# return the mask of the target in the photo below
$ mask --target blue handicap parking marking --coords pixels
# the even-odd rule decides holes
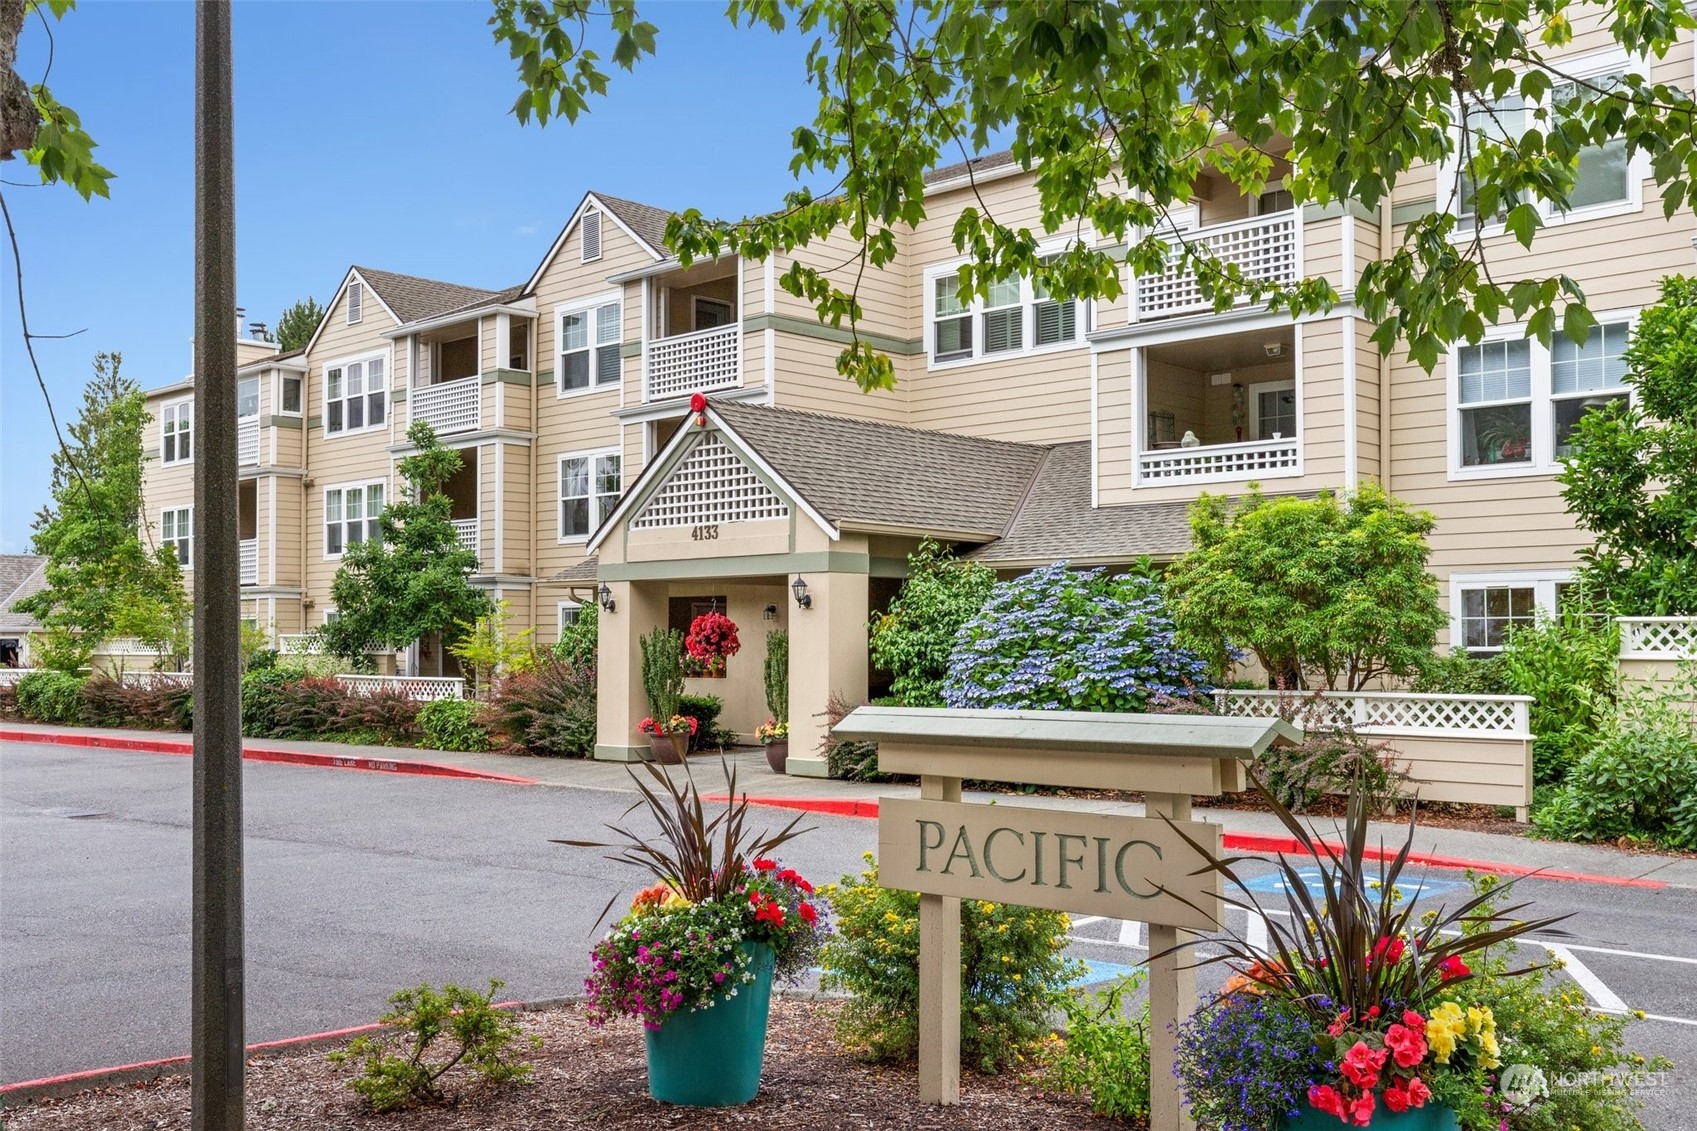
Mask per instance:
[[[1429,897],[1464,886],[1460,881],[1437,879],[1427,876],[1400,879],[1395,886],[1405,902]],[[1244,885],[1250,892],[1280,894],[1287,890],[1285,873],[1272,872],[1246,881]],[[1317,866],[1296,869],[1296,874],[1305,885],[1311,897],[1318,901],[1325,898],[1325,888],[1322,880],[1323,870]],[[1377,882],[1369,879],[1369,884]]]
[[[1083,974],[1073,980],[1070,985],[1088,986],[1106,983],[1130,975],[1139,970],[1139,966],[1102,961],[1087,958],[1081,960],[1086,969]]]

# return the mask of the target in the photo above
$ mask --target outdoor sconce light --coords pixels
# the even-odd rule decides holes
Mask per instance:
[[[767,621],[775,621],[777,618],[777,606],[774,604],[768,604],[763,610],[763,619]]]
[[[597,592],[601,608],[609,614],[615,611],[616,603],[608,586],[603,582]]]
[[[813,600],[807,591],[808,587],[804,579],[798,576],[791,585],[798,608],[809,609]]]

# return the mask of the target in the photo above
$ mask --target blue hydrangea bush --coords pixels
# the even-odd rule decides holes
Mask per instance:
[[[981,611],[961,626],[941,693],[949,707],[1144,712],[1163,701],[1208,693],[1208,665],[1199,655],[1175,644],[1173,620],[1160,582],[1145,574],[1107,575],[1103,570],[1073,571],[1062,562],[996,585]]]

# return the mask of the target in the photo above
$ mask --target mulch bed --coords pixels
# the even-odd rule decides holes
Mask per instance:
[[[1123,1128],[1129,1125],[1094,1116],[1085,1100],[1044,1091],[1034,1078],[1013,1073],[997,1077],[963,1074],[960,1106],[936,1109],[920,1105],[915,1067],[861,1064],[831,1037],[836,1007],[832,1002],[773,999],[761,1091],[752,1103],[736,1109],[679,1108],[657,1103],[648,1097],[641,1026],[631,1021],[591,1030],[577,1004],[520,1015],[521,1026],[544,1040],[532,1056],[532,1083],[495,1088],[460,1080],[449,1090],[460,1092],[452,1105],[374,1115],[346,1085],[355,1070],[329,1064],[320,1050],[253,1059],[247,1068],[247,1127],[253,1131],[540,1131],[581,1126],[631,1131],[665,1128],[714,1129],[876,1129],[934,1131],[1009,1129]],[[187,1076],[144,1084],[116,1086],[8,1111],[0,1121],[10,1131],[177,1131],[190,1127],[190,1090]]]

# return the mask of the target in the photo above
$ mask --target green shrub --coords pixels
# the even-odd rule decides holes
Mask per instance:
[[[1030,1049],[1049,1032],[1049,1010],[1056,994],[1082,972],[1082,965],[1063,956],[1070,920],[1064,913],[962,899],[961,953],[963,966],[961,1044],[962,1058],[986,1072],[996,1072]],[[837,919],[837,932],[826,944],[822,957],[822,988],[849,992],[837,1025],[840,1039],[873,1060],[910,1059],[918,1046],[918,894],[879,887],[873,855],[867,854],[868,869],[822,889]]]
[[[1141,984],[1146,974],[1141,970],[1117,980],[1095,994],[1076,987],[1057,995],[1056,1003],[1065,1021],[1065,1032],[1045,1051],[1045,1078],[1051,1087],[1076,1095],[1088,1095],[1097,1114],[1124,1120],[1148,1120],[1150,1089],[1149,1009],[1147,1001],[1129,1018],[1122,999]]]
[[[1513,1108],[1506,1114],[1506,1131],[1642,1131],[1626,1077],[1628,1073],[1665,1071],[1673,1066],[1661,1058],[1649,1060],[1626,1049],[1625,1032],[1631,1018],[1598,1013],[1588,1006],[1582,989],[1558,973],[1560,962],[1521,976],[1504,976],[1508,971],[1526,968],[1529,959],[1543,959],[1543,953],[1517,954],[1513,941],[1491,947],[1471,960],[1475,972],[1493,976],[1471,979],[1468,990],[1478,1005],[1489,1007],[1494,1016],[1505,1074],[1514,1065],[1526,1065],[1542,1073],[1549,1094],[1535,1104]],[[1476,893],[1489,899],[1476,913],[1490,915],[1504,899],[1496,876],[1468,874]],[[1592,1085],[1562,1087],[1556,1086],[1560,1078],[1596,1080]]]
[[[767,633],[767,650],[763,667],[763,679],[765,699],[770,717],[777,723],[788,722],[789,700],[788,687],[789,665],[789,637],[786,631],[775,630]]]
[[[1610,621],[1569,612],[1554,618],[1540,617],[1534,625],[1512,629],[1499,661],[1504,679],[1513,693],[1531,696],[1530,723],[1534,738],[1534,781],[1538,784],[1560,783],[1597,739],[1611,714],[1619,689],[1618,662],[1618,628]]]
[[[856,706],[836,693],[832,693],[823,716],[826,722],[826,735],[823,746],[826,755],[828,776],[835,779],[870,782],[890,781],[892,776],[881,773],[878,767],[878,748],[875,742],[839,741],[832,734],[833,728]]]
[[[20,718],[17,701],[16,684],[11,682],[0,683],[0,718],[7,719]]]
[[[529,1064],[511,1058],[514,1042],[540,1047],[540,1037],[526,1037],[511,1017],[492,1007],[494,993],[505,983],[491,979],[487,994],[446,983],[439,993],[428,984],[397,992],[389,999],[392,1009],[378,1019],[381,1024],[396,1027],[394,1032],[355,1038],[346,1049],[328,1054],[327,1059],[336,1064],[360,1063],[361,1074],[348,1083],[380,1113],[415,1103],[441,1104],[449,1098],[440,1085],[443,1076],[457,1064],[462,1064],[490,1083],[525,1081],[530,1075]]]
[[[874,617],[869,627],[870,656],[875,665],[892,676],[890,693],[902,706],[943,707],[942,688],[960,628],[983,608],[996,584],[995,571],[979,562],[958,560],[950,550],[927,538],[907,559],[908,574],[886,613]],[[773,717],[781,722],[785,716],[773,708]]]
[[[717,720],[723,709],[723,700],[718,696],[699,694],[685,694],[679,697],[677,713],[686,717],[694,718],[698,724],[690,739],[689,750],[695,751],[713,747],[719,734],[724,733],[724,728],[717,726]]]
[[[1440,656],[1435,654],[1424,664],[1410,686],[1412,692],[1453,695],[1499,695],[1514,694],[1503,670],[1500,654],[1475,658],[1462,650],[1452,649],[1448,654]]]
[[[491,745],[488,730],[481,724],[479,705],[472,701],[460,699],[442,699],[425,703],[417,713],[425,747],[442,751],[479,752],[489,750]]]
[[[375,691],[354,696],[354,702],[350,704],[349,721],[353,729],[375,736],[375,744],[392,745],[407,744],[417,737],[419,728],[418,717],[421,705],[401,690],[393,688],[383,688]],[[373,744],[369,738],[363,744]]]
[[[281,737],[279,716],[285,685],[299,677],[283,669],[250,667],[241,682],[242,724],[243,734],[248,737],[265,738]]]
[[[1690,680],[1667,689],[1644,686],[1623,699],[1616,715],[1545,803],[1532,814],[1535,831],[1557,839],[1589,841],[1639,840],[1682,849],[1697,849],[1697,731],[1689,704],[1697,699],[1697,686]]]
[[[332,677],[302,677],[282,682],[276,689],[275,728],[270,737],[307,740],[326,739],[359,726],[360,706],[358,697]]]
[[[1294,701],[1280,713],[1304,728],[1302,741],[1292,746],[1271,746],[1254,760],[1255,770],[1270,793],[1286,808],[1301,812],[1325,795],[1364,794],[1372,811],[1383,811],[1403,795],[1406,776],[1397,767],[1397,756],[1389,743],[1368,740],[1348,725],[1331,723],[1324,701],[1317,696]]]
[[[18,709],[23,718],[33,722],[55,724],[74,724],[80,721],[80,694],[84,681],[83,677],[64,672],[43,670],[30,673],[19,679],[16,690]]]
[[[555,658],[592,671],[597,667],[598,633],[598,608],[592,601],[581,606],[575,620],[564,627],[552,651]]]
[[[540,657],[535,671],[514,675],[505,681],[490,708],[494,723],[510,741],[537,755],[584,758],[593,755],[597,725],[597,694],[595,668],[556,655]]]
[[[663,722],[677,714],[679,699],[683,696],[684,680],[684,635],[676,630],[658,627],[640,638],[642,683],[652,718]]]

